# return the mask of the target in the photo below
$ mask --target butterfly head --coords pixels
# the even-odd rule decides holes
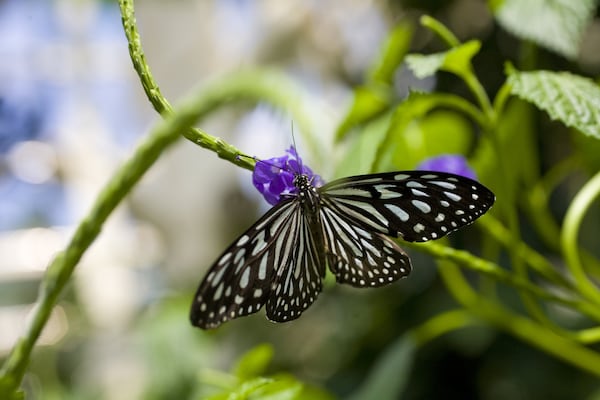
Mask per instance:
[[[323,185],[323,181],[319,175],[314,174],[312,170],[304,164],[292,145],[283,156],[264,160],[257,161],[253,174],[253,184],[269,203],[273,205],[277,204],[283,199],[290,195],[296,195],[305,188],[307,189],[311,186],[319,187]]]

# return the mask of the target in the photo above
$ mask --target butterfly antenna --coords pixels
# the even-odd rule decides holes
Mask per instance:
[[[235,159],[238,160],[244,158],[255,161],[256,162],[261,161],[260,159],[255,156],[250,156],[243,154],[239,153],[235,155]]]
[[[291,130],[293,147],[296,155],[296,159],[298,163],[299,170],[293,172],[297,175],[302,174],[303,168],[302,161],[299,155],[298,154],[298,150],[295,139],[294,130],[294,122],[292,119],[291,124]]]
[[[259,161],[270,166],[270,167],[283,171],[284,169],[283,167],[279,166],[268,161],[262,160],[255,156],[249,156],[241,154],[239,154],[235,156],[237,159],[241,158],[245,158],[255,160],[253,161],[259,162]]]

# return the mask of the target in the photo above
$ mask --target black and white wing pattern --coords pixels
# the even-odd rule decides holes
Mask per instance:
[[[204,329],[213,328],[228,320],[256,312],[266,305],[267,318],[278,323],[297,319],[315,300],[321,290],[327,264],[339,282],[358,287],[376,287],[388,284],[408,275],[411,270],[410,260],[405,252],[387,236],[400,237],[406,241],[421,242],[440,238],[461,227],[469,224],[487,211],[495,201],[493,193],[476,181],[449,173],[420,171],[401,171],[343,178],[316,188],[308,174],[294,172],[294,182],[297,192],[274,206],[270,211],[236,240],[215,262],[197,290],[190,316],[192,324]]]
[[[318,189],[324,206],[337,215],[343,215],[367,231],[378,232],[412,242],[422,242],[443,237],[449,233],[471,223],[486,212],[494,203],[495,197],[491,191],[476,181],[460,176],[441,172],[423,171],[401,171],[355,176],[332,181]]]
[[[408,275],[411,270],[410,260],[406,253],[393,241],[382,234],[365,228],[347,215],[337,213],[325,203],[321,210],[321,217],[326,245],[327,259],[329,267],[336,277],[337,283],[345,283],[357,287],[378,287],[388,284]]]
[[[204,329],[216,327],[227,320],[254,313],[261,309],[266,302],[276,273],[275,268],[289,262],[293,248],[285,243],[292,243],[296,235],[291,223],[297,214],[298,204],[291,199],[273,208],[228,247],[212,266],[198,288],[192,305],[190,317],[192,324]],[[277,244],[282,245],[276,249]]]
[[[321,279],[325,274],[325,256],[320,243],[315,243],[306,224],[305,217],[300,209],[301,205],[295,198],[283,202],[274,207],[234,242],[218,259],[209,270],[197,291],[192,305],[190,317],[192,324],[203,329],[215,328],[225,321],[257,312],[266,304],[268,318],[277,322],[282,322],[296,318],[313,303],[322,287]]]
[[[326,262],[321,235],[312,231],[308,216],[304,213],[296,213],[294,222],[295,238],[280,244],[291,247],[291,256],[287,257],[285,263],[277,267],[277,273],[266,306],[266,314],[269,319],[276,322],[283,322],[295,319],[315,301],[322,288],[322,279],[325,275],[326,267]]]

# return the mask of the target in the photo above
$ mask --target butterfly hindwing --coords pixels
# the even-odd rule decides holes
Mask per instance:
[[[408,275],[411,270],[410,260],[406,253],[393,241],[382,234],[364,229],[350,218],[342,214],[337,213],[331,209],[324,203],[321,209],[321,213],[327,252],[327,258],[330,269],[335,274],[337,282],[349,284],[356,287],[379,287],[393,282]]]

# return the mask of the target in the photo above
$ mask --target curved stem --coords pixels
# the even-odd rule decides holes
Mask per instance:
[[[455,309],[438,314],[431,318],[426,322],[411,330],[410,333],[414,339],[418,346],[422,346],[438,337],[455,330],[475,325],[481,325],[481,321],[473,317],[473,314],[463,309]]]
[[[467,86],[471,91],[477,100],[480,106],[490,122],[491,122],[492,127],[495,122],[495,113],[489,98],[484,89],[482,85],[473,72],[471,67],[468,72],[460,74],[461,78],[462,78]]]
[[[304,94],[300,89],[282,74],[272,71],[265,73],[247,71],[236,73],[237,78],[235,95],[239,98],[245,98],[252,101],[266,101],[277,107],[290,113],[295,124],[299,129],[312,153],[322,160],[322,149],[312,133],[314,131],[309,114],[303,105],[311,103],[303,100]],[[171,105],[161,92],[146,61],[135,19],[133,0],[119,0],[124,30],[128,43],[130,57],[147,97],[153,106],[163,117],[173,112]],[[221,158],[231,162],[238,166],[253,171],[255,161],[235,147],[221,139],[196,128],[191,127],[181,132],[185,138],[198,145],[214,152]],[[220,99],[226,101],[229,99]]]
[[[502,201],[498,201],[499,209],[503,216],[510,232],[510,242],[507,247],[510,261],[518,279],[524,282],[528,282],[528,272],[524,261],[519,255],[522,241],[521,237],[519,217],[517,210],[517,200],[513,182],[511,182],[511,177],[517,176],[517,171],[514,170],[515,166],[511,164],[507,164],[503,156],[504,152],[504,148],[503,143],[498,133],[498,115],[492,107],[487,104],[482,104],[489,119],[489,123],[487,131],[495,151],[498,168],[500,172],[498,182],[498,198],[502,197]],[[520,296],[527,311],[539,321],[550,327],[553,325],[534,298],[526,291],[521,291]],[[498,100],[497,107],[503,100]],[[499,93],[503,96],[507,93],[503,92]]]
[[[511,93],[510,91],[511,89],[509,83],[505,82],[498,91],[494,99],[493,104],[493,108],[495,115],[502,115],[507,102]]]
[[[65,250],[57,255],[51,263],[42,282],[38,301],[29,324],[23,337],[19,339],[0,370],[0,398],[8,398],[3,396],[4,391],[10,392],[18,387],[27,367],[32,350],[56,303],[60,294],[69,280],[76,266],[83,254],[99,234],[103,224],[116,207],[143,175],[154,163],[163,151],[179,137],[180,132],[185,131],[200,118],[231,97],[236,93],[236,85],[247,80],[247,76],[239,77],[233,76],[208,86],[183,102],[178,113],[168,117],[153,130],[145,141],[140,144],[131,158],[121,166],[102,190],[88,214],[80,223]]]
[[[458,39],[449,29],[436,19],[428,15],[423,15],[420,19],[421,25],[428,28],[435,33],[450,47],[456,47],[460,45],[460,41]]]
[[[429,254],[440,260],[452,261],[461,266],[490,277],[497,281],[513,287],[536,298],[561,304],[577,311],[589,317],[600,323],[600,308],[586,301],[569,297],[561,296],[551,293],[518,276],[514,276],[509,272],[501,268],[496,264],[475,256],[468,252],[456,249],[433,242],[423,243],[413,243],[403,242],[401,246],[408,247],[412,247]]]
[[[547,206],[551,194],[556,188],[561,183],[566,179],[568,175],[574,173],[579,165],[579,161],[574,157],[568,157],[555,165],[547,171],[543,177],[529,190],[526,197],[526,201],[529,219],[535,228],[537,233],[548,247],[558,250],[560,247],[560,228]]]
[[[128,46],[131,59],[147,97],[156,111],[164,117],[172,114],[173,110],[171,105],[161,92],[146,61],[139,34],[137,29],[133,1],[131,0],[119,0],[119,5],[121,12],[123,27],[128,42]],[[196,128],[190,127],[180,133],[189,140],[198,145],[216,152],[218,156],[246,169],[253,170],[254,166],[254,160],[250,157],[238,157],[244,153],[234,147],[227,144],[221,139],[210,135]]]
[[[600,171],[580,190],[571,203],[566,213],[561,234],[561,246],[567,265],[575,280],[575,283],[583,295],[588,299],[600,305],[600,292],[595,284],[589,279],[581,262],[579,254],[579,248],[577,243],[577,239],[581,224],[586,213],[593,202],[600,194]]]
[[[530,247],[524,242],[520,242],[518,246],[518,256],[536,272],[544,278],[556,285],[570,290],[574,289],[574,284],[557,271],[556,267],[550,263],[547,259],[534,249]],[[500,243],[507,248],[513,245],[510,231],[503,226],[500,221],[495,218],[491,215],[487,215],[485,218],[481,218],[477,223],[483,228]]]
[[[533,321],[505,309],[500,305],[477,294],[469,285],[457,267],[450,261],[441,261],[439,271],[451,293],[458,301],[476,316],[491,323],[495,326],[527,343],[594,375],[600,376],[600,356],[593,351],[570,339],[562,336]]]

